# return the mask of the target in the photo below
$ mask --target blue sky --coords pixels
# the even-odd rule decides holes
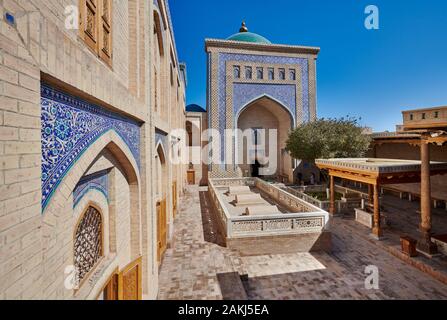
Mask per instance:
[[[362,118],[362,124],[373,127],[375,131],[394,130],[394,125],[402,122],[401,111],[405,109],[447,105],[447,0],[424,1],[420,0],[312,0],[277,0],[273,1],[257,0],[169,0],[179,59],[187,63],[188,71],[187,102],[206,106],[206,55],[204,51],[204,38],[224,39],[238,31],[241,21],[245,20],[250,31],[263,35],[273,43],[316,46],[322,48],[317,63],[317,87],[318,93],[317,113],[319,117],[340,117],[348,115]],[[364,27],[365,7],[372,4],[380,9],[380,30],[368,30]]]

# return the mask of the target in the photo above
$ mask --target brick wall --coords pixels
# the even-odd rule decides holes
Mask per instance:
[[[41,282],[41,266],[42,258],[40,202],[41,193],[40,184],[40,107],[39,103],[40,81],[40,73],[22,35],[15,29],[6,24],[2,19],[0,23],[0,204],[0,299],[31,298],[39,294],[38,286]],[[12,1],[4,1],[0,6],[2,17],[5,11],[16,12],[22,9]],[[26,38],[33,38],[36,34],[25,29]],[[36,285],[32,288],[27,287],[31,283]]]
[[[151,112],[154,93],[151,76],[154,19],[152,1],[134,0],[127,1],[113,0],[113,56],[111,68],[103,62],[80,39],[78,30],[65,30],[65,8],[69,5],[78,5],[78,0],[29,0],[1,0],[0,5],[0,256],[0,299],[47,298],[70,298],[74,293],[64,289],[64,268],[72,257],[73,230],[75,221],[73,217],[73,189],[92,164],[100,168],[104,163],[95,163],[97,157],[112,140],[121,151],[113,154],[113,187],[116,198],[109,204],[111,222],[115,218],[117,229],[110,224],[110,250],[117,253],[104,270],[104,277],[99,277],[89,292],[80,292],[75,298],[95,298],[93,294],[104,281],[114,265],[121,268],[139,255],[143,254],[143,291],[146,298],[155,298],[157,293],[156,232],[155,202],[153,196],[154,129],[159,127],[168,132],[174,127],[184,126],[184,83],[180,80],[179,97],[177,101],[177,86],[169,93],[170,79],[164,66],[159,82],[164,91],[162,119],[158,121]],[[141,167],[133,178],[131,172],[136,165],[125,159],[133,157],[115,134],[107,134],[97,141],[82,156],[61,183],[45,212],[41,212],[41,193],[40,90],[42,80],[61,90],[141,122]],[[169,179],[166,184],[170,189],[174,180],[178,182],[178,196],[183,191],[185,166],[169,167]],[[170,61],[170,50],[174,46],[169,27],[165,31],[165,64]],[[4,20],[5,11],[16,17],[16,25],[10,26]],[[174,76],[179,77],[178,60]],[[173,204],[170,196],[168,206]]]
[[[330,251],[332,247],[332,234],[326,231],[318,234],[311,234],[291,235],[285,236],[263,237],[237,238],[226,240],[228,248],[238,251],[241,256],[254,256],[259,255],[282,254],[294,253],[299,252]]]
[[[0,299],[51,298],[68,298],[72,293],[63,288],[64,268],[69,261],[72,250],[74,224],[71,191],[76,182],[72,176],[80,177],[94,159],[90,154],[85,154],[75,175],[70,175],[57,191],[67,199],[51,205],[50,212],[41,213],[41,197],[40,86],[42,78],[72,93],[90,99],[102,106],[128,114],[144,122],[148,121],[148,107],[143,99],[129,91],[129,17],[127,1],[114,1],[113,20],[113,49],[114,54],[112,68],[108,67],[94,55],[78,37],[78,30],[67,30],[64,26],[65,18],[64,13],[66,5],[77,4],[77,1],[19,1],[5,0],[0,3],[0,128]],[[117,220],[121,229],[115,233],[121,267],[130,262],[132,250],[130,213],[130,187],[120,170],[117,170],[116,185],[118,198],[116,202]],[[4,20],[4,12],[8,12],[16,17],[16,26],[10,26]],[[90,150],[86,153],[96,154],[101,150]],[[147,198],[151,195],[146,193],[138,196]],[[146,149],[142,152],[152,152]],[[144,164],[150,166],[150,162]]]

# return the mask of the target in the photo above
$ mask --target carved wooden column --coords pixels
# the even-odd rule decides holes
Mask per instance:
[[[373,187],[373,195],[374,211],[373,222],[374,224],[372,232],[374,237],[378,239],[382,236],[382,232],[380,222],[380,211],[379,190],[379,186],[377,182]]]
[[[418,249],[423,252],[430,254],[436,253],[437,249],[436,245],[431,241],[431,230],[432,226],[431,211],[431,196],[430,173],[430,157],[429,144],[422,140],[421,143],[421,201],[420,205],[421,211],[421,219],[420,228],[421,236],[418,242]]]
[[[373,185],[369,184],[368,185],[368,201],[370,205],[373,204]]]
[[[330,203],[329,212],[330,214],[334,214],[336,213],[335,206],[335,189],[334,176],[330,175]]]

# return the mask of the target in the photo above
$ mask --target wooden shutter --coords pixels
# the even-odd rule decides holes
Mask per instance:
[[[112,0],[102,0],[101,12],[101,16],[99,20],[100,22],[100,29],[99,50],[99,55],[107,64],[111,65],[112,59]]]
[[[98,0],[80,0],[80,36],[91,49],[97,52],[98,48]]]

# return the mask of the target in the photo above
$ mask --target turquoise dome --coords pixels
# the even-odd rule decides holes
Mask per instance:
[[[254,43],[271,44],[269,40],[262,36],[255,33],[247,32],[240,32],[233,35],[226,39],[227,40],[235,41],[248,42]]]
[[[246,42],[254,43],[267,44],[272,44],[269,40],[262,36],[258,34],[250,32],[248,32],[248,28],[246,26],[244,21],[239,31],[239,33],[234,34],[225,40],[235,41]]]

